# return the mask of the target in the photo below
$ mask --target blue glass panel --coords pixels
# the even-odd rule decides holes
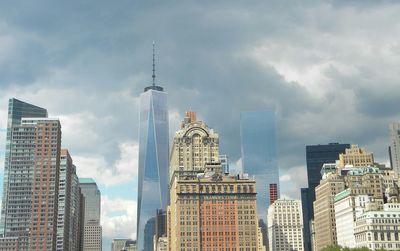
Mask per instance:
[[[144,234],[146,222],[156,214],[156,210],[160,208],[165,208],[168,200],[168,162],[169,158],[168,117],[167,94],[157,90],[149,89],[141,94],[140,112],[139,141],[139,167],[137,225],[137,239],[138,251],[144,248]]]
[[[241,113],[240,124],[241,147],[242,155],[243,172],[247,173],[251,176],[254,175],[256,179],[257,201],[257,207],[258,217],[266,222],[266,213],[269,206],[269,184],[277,184],[278,188],[278,198],[279,196],[279,172],[277,160],[276,135],[275,115],[273,111],[256,111],[254,112],[245,112]]]

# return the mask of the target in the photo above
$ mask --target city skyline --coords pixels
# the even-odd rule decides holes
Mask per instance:
[[[118,4],[102,2],[95,4],[64,4],[45,1],[34,5],[0,3],[0,170],[4,170],[7,109],[8,99],[12,97],[49,109],[50,117],[59,117],[63,130],[63,147],[70,149],[79,177],[94,177],[102,193],[102,217],[104,234],[110,244],[112,237],[135,238],[136,199],[132,195],[136,193],[138,139],[139,95],[151,80],[151,42],[156,39],[159,55],[157,77],[169,93],[170,125],[169,140],[179,127],[184,111],[193,110],[217,132],[221,138],[220,152],[228,155],[231,171],[239,170],[240,162],[239,116],[242,111],[273,109],[277,111],[278,142],[281,194],[296,199],[300,198],[300,187],[306,187],[305,145],[324,144],[331,142],[356,143],[374,153],[377,163],[388,163],[388,124],[400,121],[398,94],[400,90],[398,72],[397,17],[400,5],[390,2],[378,4],[371,1],[329,2],[310,1],[301,6],[279,1],[258,2],[253,5],[236,3],[187,3],[175,2],[158,4],[122,2]]]

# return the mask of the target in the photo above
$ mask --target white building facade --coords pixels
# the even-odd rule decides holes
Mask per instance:
[[[268,212],[268,225],[269,247],[269,251],[283,251],[292,250],[303,251],[303,221],[302,216],[301,201],[297,200],[278,199],[269,207]]]
[[[347,189],[337,194],[336,194],[334,198],[335,202],[334,206],[335,210],[336,227],[337,237],[337,244],[344,247],[354,248],[356,245],[354,233],[354,223],[357,217],[363,213],[365,209],[365,205],[373,200],[370,196],[366,195],[351,195],[351,189]]]
[[[388,250],[400,250],[400,203],[389,203],[384,205],[384,211],[371,211],[364,213],[356,219],[354,232],[355,236],[356,247],[366,247],[374,250],[382,248]]]

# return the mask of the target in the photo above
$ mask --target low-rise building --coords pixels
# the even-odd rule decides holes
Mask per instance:
[[[336,226],[337,240],[337,244],[343,247],[354,248],[356,245],[354,231],[354,223],[357,217],[361,215],[365,210],[365,205],[372,202],[373,198],[367,195],[358,195],[352,194],[351,189],[349,188],[335,195],[334,200],[334,206]]]
[[[375,249],[398,250],[400,249],[400,203],[389,203],[384,205],[383,211],[370,211],[366,212],[361,215],[356,219],[354,232],[355,236],[356,247],[366,247],[375,250]]]

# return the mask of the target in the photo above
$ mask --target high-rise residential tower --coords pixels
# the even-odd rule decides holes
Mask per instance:
[[[148,220],[155,215],[157,209],[166,207],[168,199],[168,179],[169,149],[169,138],[168,117],[167,94],[162,87],[155,84],[154,49],[153,43],[153,82],[151,86],[146,87],[140,97],[139,139],[138,182],[137,215],[137,242],[138,250],[141,251],[144,247],[144,232],[145,226]]]
[[[308,188],[302,189],[301,193],[302,199],[303,215],[304,235],[305,251],[311,251],[311,237],[310,228],[311,230],[310,222],[314,217],[313,203],[315,200],[315,189],[319,184],[322,177],[321,174],[321,169],[324,163],[335,163],[339,158],[339,154],[344,153],[346,148],[350,148],[350,144],[329,143],[325,145],[310,145],[306,146],[306,156],[307,172]]]
[[[72,176],[73,168],[72,159],[67,149],[61,149],[60,174],[59,185],[58,208],[57,233],[57,245],[56,250],[59,251],[70,250],[70,236],[71,210],[71,201],[72,193],[71,195]]]
[[[84,198],[84,215],[83,238],[83,251],[101,251],[102,247],[102,228],[100,224],[101,204],[101,195],[96,183],[92,178],[79,178],[79,185]]]
[[[84,215],[83,211],[84,205],[83,194],[82,196],[81,190],[79,186],[79,179],[76,173],[76,169],[75,165],[72,165],[71,182],[71,191],[70,222],[69,245],[71,250],[76,250],[80,251],[82,235],[83,231],[84,219]]]
[[[15,99],[9,99],[9,115],[6,148],[5,174],[4,178],[2,214],[1,223],[3,236],[7,238],[18,237],[18,250],[55,250],[58,202],[58,189],[60,162],[61,128],[58,119],[48,119],[46,110]]]
[[[61,126],[58,119],[42,118],[22,118],[21,126],[13,128],[12,136],[14,141],[12,147],[12,154],[27,157],[23,154],[29,152],[29,156],[34,151],[34,158],[32,188],[32,195],[31,200],[32,202],[29,232],[29,250],[55,250],[56,245],[57,229],[58,198],[59,184],[60,161],[61,141]],[[27,159],[21,158],[19,164],[23,164]],[[34,143],[33,149],[27,145]],[[17,158],[12,157],[11,164]],[[17,146],[14,150],[13,146]]]
[[[196,120],[196,112],[187,112],[181,126],[181,130],[177,131],[175,134],[171,151],[170,164],[170,178],[172,178],[174,171],[203,171],[207,163],[217,163],[219,156],[219,135],[216,133],[203,122]]]
[[[20,126],[22,117],[32,117],[47,118],[47,110],[43,108],[30,104],[24,102],[14,98],[9,99],[7,128],[5,157],[4,170],[3,193],[1,210],[0,231],[0,235],[5,236],[16,236],[23,235],[27,228],[28,220],[30,216],[27,211],[31,209],[31,197],[32,193],[31,189],[33,170],[33,162],[30,162],[30,165],[24,165],[22,170],[18,161],[16,160],[12,162],[12,153],[11,148],[13,144],[12,132],[14,126]],[[18,202],[22,211],[14,215],[10,210],[18,200]],[[16,181],[19,181],[25,188],[21,189],[16,185]]]
[[[272,193],[274,197],[279,197],[279,172],[277,158],[277,144],[275,112],[271,111],[254,111],[250,112],[242,112],[240,119],[240,127],[241,147],[243,170],[245,172],[256,177],[257,195],[257,205],[258,217],[262,219],[266,223],[266,216],[270,201],[270,196]]]
[[[400,174],[400,123],[391,123],[389,126],[389,138],[390,144],[389,148],[390,162],[393,169],[397,174]]]

